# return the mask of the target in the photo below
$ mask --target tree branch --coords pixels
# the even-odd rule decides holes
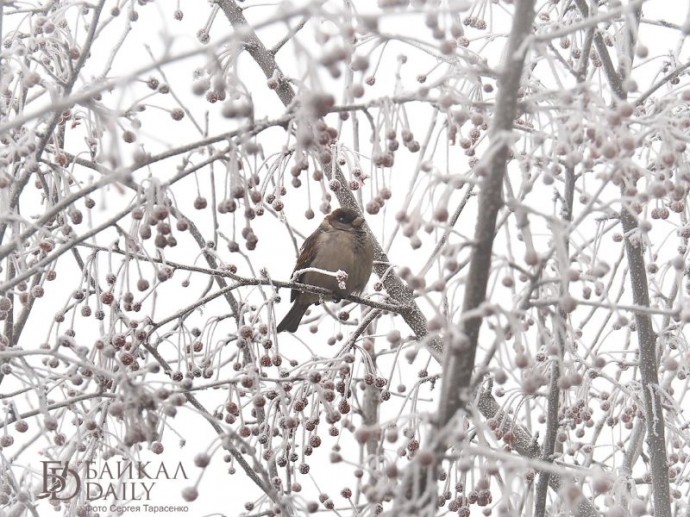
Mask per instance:
[[[480,186],[478,213],[483,215],[478,217],[474,235],[474,248],[472,252],[463,306],[463,314],[474,313],[485,301],[488,281],[492,263],[492,252],[497,215],[502,205],[502,190],[509,154],[509,141],[517,111],[517,100],[527,49],[527,44],[534,17],[534,0],[524,0],[516,4],[511,32],[505,47],[505,56],[499,82],[496,113],[491,131],[491,142],[489,154],[485,160],[488,164],[488,175]],[[467,394],[466,390],[470,387],[482,316],[465,317],[460,324],[466,338],[464,346],[445,350],[441,390],[436,427],[439,432],[448,424],[457,412],[465,406]]]

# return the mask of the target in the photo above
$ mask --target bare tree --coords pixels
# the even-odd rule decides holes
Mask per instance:
[[[681,408],[688,395],[687,288],[690,92],[688,84],[690,13],[683,24],[668,18],[676,12],[661,0],[476,0],[319,0],[272,5],[234,0],[195,1],[0,2],[0,268],[0,397],[4,407],[0,452],[0,513],[41,516],[50,507],[66,516],[95,516],[94,498],[74,484],[99,462],[177,458],[179,447],[194,451],[185,486],[169,511],[259,515],[533,515],[690,515],[686,494],[689,430]],[[289,278],[302,241],[338,205],[363,213],[376,249],[375,273],[365,294],[334,301],[325,290]],[[275,332],[290,288],[323,295],[294,334]],[[66,465],[61,486],[47,486],[37,458]],[[223,463],[227,478],[209,480]]]

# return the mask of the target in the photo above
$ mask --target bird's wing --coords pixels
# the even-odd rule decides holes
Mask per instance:
[[[317,253],[317,249],[316,242],[323,231],[319,228],[306,239],[303,244],[293,272],[310,267]],[[295,289],[291,290],[291,301],[295,300],[299,291]],[[302,282],[303,274],[296,279],[297,282]]]

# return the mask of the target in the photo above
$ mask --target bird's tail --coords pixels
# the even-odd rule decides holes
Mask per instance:
[[[290,310],[277,327],[277,332],[279,333],[283,331],[294,332],[296,331],[309,305],[303,305],[296,303],[294,303]]]

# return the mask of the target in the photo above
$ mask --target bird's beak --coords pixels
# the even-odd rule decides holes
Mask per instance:
[[[353,226],[357,228],[361,228],[364,223],[364,218],[362,217],[358,217],[353,220],[352,225]]]

